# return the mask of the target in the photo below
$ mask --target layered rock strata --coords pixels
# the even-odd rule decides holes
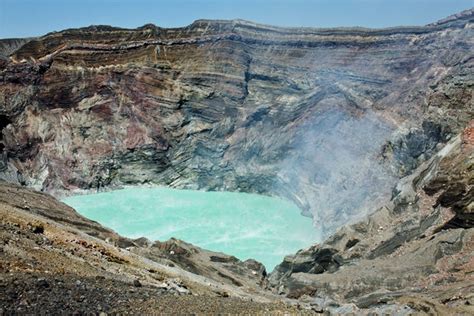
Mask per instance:
[[[134,30],[100,26],[62,31],[23,41],[2,41],[0,47],[0,176],[9,182],[0,184],[1,233],[0,237],[1,312],[55,312],[59,306],[68,312],[169,312],[276,313],[439,314],[472,314],[474,305],[473,164],[474,160],[473,35],[474,11],[469,10],[425,27],[407,27],[373,30],[358,28],[332,29],[277,28],[244,21],[198,21],[185,28],[163,29],[150,24]],[[142,183],[153,183],[182,188],[255,192],[285,197],[295,202],[327,234],[337,229],[326,241],[287,257],[268,277],[262,265],[252,260],[242,262],[231,256],[207,251],[178,240],[156,241],[127,239],[85,218],[47,194],[36,192],[23,186],[59,195]]]
[[[467,11],[454,18],[424,27],[405,27],[376,30],[357,28],[330,29],[282,28],[260,25],[244,21],[198,21],[185,28],[165,29],[149,24],[134,30],[100,26],[54,32],[32,40],[11,52],[8,60],[0,61],[0,118],[2,157],[0,166],[2,178],[55,194],[132,184],[153,183],[181,188],[254,192],[281,196],[292,200],[307,214],[313,217],[318,228],[330,232],[344,224],[361,218],[370,210],[386,201],[397,178],[407,175],[468,122],[473,113],[472,87],[473,83],[473,11]]]
[[[444,314],[468,314],[473,312],[474,288],[474,195],[472,191],[474,182],[474,140],[472,136],[474,129],[473,120],[463,133],[454,138],[438,153],[419,167],[409,176],[401,180],[396,187],[391,203],[381,208],[360,222],[343,227],[323,243],[301,251],[284,259],[283,263],[276,267],[269,278],[271,286],[278,292],[292,298],[303,297],[310,302],[317,302],[325,306],[350,302],[359,308],[382,305],[392,302],[405,303],[412,307],[424,309],[425,313]],[[326,300],[329,295],[333,300]]]
[[[419,313],[450,315],[473,314],[474,284],[474,242],[472,185],[474,156],[474,120],[461,134],[455,137],[438,153],[398,183],[391,203],[381,208],[362,221],[341,228],[326,241],[287,257],[268,277],[262,265],[252,260],[242,261],[224,254],[207,251],[175,239],[164,242],[152,242],[143,238],[132,240],[122,237],[92,221],[82,217],[72,209],[46,194],[8,184],[0,184],[0,201],[1,223],[0,246],[1,304],[2,312],[55,312],[59,306],[70,312],[158,312],[254,313],[269,312],[279,313],[374,314],[410,314]]]

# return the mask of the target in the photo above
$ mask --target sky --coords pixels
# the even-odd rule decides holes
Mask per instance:
[[[474,7],[474,0],[0,0],[0,38],[26,37],[43,35],[49,32],[71,28],[102,24],[131,28],[151,23],[164,27],[176,27],[188,25],[197,19],[231,19],[238,18],[271,25],[288,26],[332,27],[341,26],[359,26],[375,28],[404,25],[423,25],[433,22],[460,11]]]

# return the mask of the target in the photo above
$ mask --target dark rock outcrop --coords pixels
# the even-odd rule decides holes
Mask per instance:
[[[232,256],[211,252],[179,240],[157,241],[127,239],[85,218],[47,194],[9,184],[0,184],[0,210],[2,217],[0,268],[3,306],[16,307],[21,303],[20,311],[37,311],[36,305],[51,311],[57,304],[48,299],[38,304],[36,292],[68,293],[58,297],[71,301],[73,296],[107,303],[106,310],[119,303],[116,313],[132,305],[137,313],[156,312],[162,306],[202,306],[202,301],[221,312],[295,311],[287,306],[277,306],[275,301],[296,302],[309,312],[324,313],[408,314],[413,313],[474,314],[473,256],[474,252],[473,204],[474,100],[473,10],[469,10],[425,27],[405,27],[374,30],[359,28],[328,29],[280,28],[243,21],[197,21],[185,28],[163,29],[150,24],[133,30],[100,25],[51,33],[39,38],[22,41],[0,41],[0,178],[60,196],[83,190],[100,190],[128,184],[156,183],[174,187],[255,192],[285,197],[295,202],[327,234],[340,228],[325,241],[288,257],[267,277],[264,266],[253,260],[242,262]],[[271,308],[261,303],[224,301],[236,297],[272,303]],[[19,294],[34,286],[26,295],[30,301],[19,301]],[[90,305],[74,300],[78,306],[90,313]],[[177,295],[170,300],[154,300],[163,295]],[[190,293],[204,295],[198,298],[183,299]],[[54,281],[50,272],[60,275]],[[121,288],[133,294],[118,293]],[[179,275],[184,281],[170,278]]]
[[[12,38],[10,39],[4,39],[0,40],[0,63],[7,60],[9,55],[13,54],[15,51],[31,40],[33,39],[31,38]]]
[[[284,259],[283,263],[276,267],[269,277],[270,285],[278,292],[291,297],[299,296],[308,289],[316,289],[305,299],[310,302],[319,301],[318,297],[338,297],[339,302],[333,302],[336,306],[351,303],[362,309],[379,304],[410,302],[411,307],[431,306],[430,312],[445,314],[470,313],[474,311],[469,305],[474,298],[474,280],[472,276],[474,257],[474,225],[472,214],[474,199],[471,189],[474,176],[474,141],[472,137],[473,121],[460,135],[455,137],[440,151],[429,160],[421,165],[410,175],[398,183],[391,203],[372,214],[365,220],[342,228],[323,243],[301,251]],[[447,303],[453,309],[449,310],[442,305]],[[452,293],[464,293],[452,298]]]
[[[0,174],[2,178],[55,194],[67,194],[76,190],[94,190],[126,184],[158,183],[174,187],[255,192],[285,197],[295,202],[306,214],[314,217],[316,225],[327,233],[344,224],[362,218],[367,212],[386,201],[397,178],[408,174],[438,150],[440,145],[465,126],[473,114],[473,60],[472,39],[473,11],[466,11],[460,16],[427,27],[407,27],[372,30],[359,28],[323,29],[270,27],[240,20],[228,21],[200,20],[184,28],[166,29],[148,25],[133,30],[101,26],[67,30],[48,34],[15,47],[0,69],[0,112],[2,127]]]

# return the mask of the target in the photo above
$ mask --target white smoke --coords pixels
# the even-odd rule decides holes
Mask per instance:
[[[364,216],[375,207],[388,198],[396,179],[387,171],[379,161],[378,157],[382,145],[389,137],[392,131],[391,127],[370,110],[354,114],[338,106],[318,113],[317,117],[309,119],[298,129],[289,156],[282,164],[278,176],[278,182],[276,190],[297,203],[306,215],[312,216],[316,226],[320,226],[322,220],[326,230],[335,228]]]

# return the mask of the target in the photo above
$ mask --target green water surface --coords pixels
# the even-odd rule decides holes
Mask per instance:
[[[79,195],[66,198],[64,202],[77,210],[80,214],[111,228],[122,235],[131,238],[146,237],[151,240],[163,241],[173,237],[192,243],[200,247],[233,255],[243,260],[253,258],[263,263],[270,271],[288,255],[319,241],[318,231],[313,227],[311,218],[300,215],[300,210],[293,204],[285,200],[254,194],[223,192],[209,192],[163,188],[134,187],[108,192],[86,195]]]

